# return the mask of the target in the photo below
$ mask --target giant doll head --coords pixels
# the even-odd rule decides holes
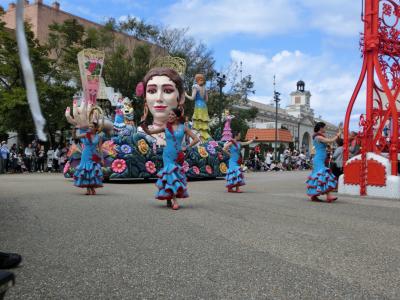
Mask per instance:
[[[143,82],[144,86],[145,110],[145,114],[147,109],[149,110],[153,117],[153,125],[157,126],[164,127],[168,119],[169,112],[174,108],[178,107],[182,108],[185,100],[185,94],[183,80],[177,72],[169,68],[152,68],[146,75]]]

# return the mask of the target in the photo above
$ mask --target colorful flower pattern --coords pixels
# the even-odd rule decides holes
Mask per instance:
[[[125,160],[121,159],[117,159],[115,160],[114,160],[111,166],[112,171],[116,173],[123,173],[127,167]]]
[[[101,147],[103,152],[108,155],[115,157],[117,153],[116,151],[114,142],[111,140],[104,142]]]
[[[198,152],[202,158],[206,158],[208,157],[208,153],[205,148],[206,147],[200,146],[198,148]]]
[[[227,166],[225,162],[221,162],[223,163],[220,163],[219,167],[220,171],[222,174],[226,174],[227,170]]]
[[[127,136],[116,136],[111,139],[104,142],[101,148],[103,153],[105,164],[103,167],[103,173],[106,178],[152,178],[158,170],[162,168],[162,159],[163,147],[156,147],[150,139],[146,139],[143,135],[138,133]],[[223,143],[213,141],[209,141],[197,147],[189,148],[185,156],[185,160],[182,166],[182,171],[186,173],[188,177],[202,177],[206,178],[213,177],[221,177],[226,174],[227,168],[226,164],[227,158],[222,152]],[[71,170],[79,163],[81,152],[80,144],[70,149],[69,164],[66,165],[64,172],[65,177],[70,177]]]
[[[155,164],[151,161],[147,161],[145,165],[146,169],[147,172],[151,174],[157,173],[156,172],[157,170]]]
[[[132,149],[129,145],[125,144],[121,146],[121,151],[126,154],[128,154],[132,153]]]
[[[213,170],[211,166],[210,165],[206,165],[205,169],[207,173],[211,175],[213,172]]]
[[[216,153],[215,146],[213,146],[210,142],[207,146],[207,149],[210,154],[214,155]]]
[[[190,167],[189,163],[186,161],[185,160],[182,166],[183,171],[186,173],[189,171]]]
[[[140,152],[140,153],[145,154],[148,152],[149,148],[148,144],[147,143],[144,139],[142,139],[138,141],[138,148]]]
[[[192,169],[194,174],[199,175],[200,174],[200,170],[197,166],[193,166]]]

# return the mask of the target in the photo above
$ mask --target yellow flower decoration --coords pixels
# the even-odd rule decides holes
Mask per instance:
[[[146,154],[148,152],[149,148],[149,147],[145,140],[143,139],[142,139],[138,141],[138,147],[139,151],[143,154]]]
[[[198,148],[198,152],[202,158],[206,158],[208,157],[208,153],[205,148],[206,147],[199,146]]]
[[[220,162],[219,168],[221,172],[221,173],[226,174],[227,170],[227,166],[226,163],[222,162],[221,164]]]

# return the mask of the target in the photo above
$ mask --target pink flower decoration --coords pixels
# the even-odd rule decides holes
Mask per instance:
[[[214,148],[218,146],[218,143],[215,141],[210,141],[209,144],[210,145]]]
[[[208,174],[212,174],[213,172],[212,167],[208,165],[205,167],[205,169]]]
[[[141,97],[144,95],[144,86],[143,82],[139,82],[136,87],[136,88],[135,92],[136,96]]]
[[[148,173],[153,174],[156,172],[156,168],[154,163],[151,161],[147,161],[145,164],[146,170]]]
[[[116,155],[115,145],[113,141],[111,140],[107,140],[109,141],[104,142],[101,147],[103,152],[107,155],[114,156]]]
[[[192,168],[193,172],[197,175],[200,174],[200,171],[198,167],[197,166],[193,166]]]
[[[189,163],[186,161],[185,160],[182,166],[183,171],[186,173],[187,173],[190,167],[189,168]]]
[[[65,165],[63,171],[64,175],[65,174],[69,171],[70,166],[70,162],[68,161]]]
[[[118,173],[123,173],[127,167],[125,160],[121,159],[117,159],[115,160],[114,160],[111,166],[113,172]]]
[[[93,73],[93,72],[96,68],[97,67],[97,63],[95,62],[91,62],[88,67],[88,71],[91,73],[89,74]]]

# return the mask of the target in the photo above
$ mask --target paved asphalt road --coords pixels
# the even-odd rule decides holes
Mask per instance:
[[[185,201],[181,210],[174,212],[152,198],[156,187],[151,183],[112,183],[99,190],[99,196],[86,196],[69,181],[57,174],[17,175],[0,175],[0,250],[20,252],[24,258],[22,266],[15,270],[18,284],[9,292],[7,299],[400,299],[400,201],[342,197],[334,204],[308,202],[304,195],[306,172],[248,173],[244,194],[226,194],[223,180],[189,182],[191,198]]]

